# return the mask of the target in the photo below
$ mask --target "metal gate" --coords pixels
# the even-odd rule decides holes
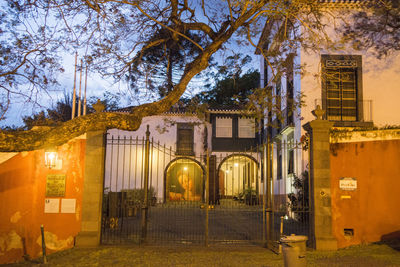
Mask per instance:
[[[283,141],[279,140],[270,143],[268,150],[270,154],[269,158],[272,168],[269,169],[271,180],[272,196],[270,202],[272,216],[271,217],[271,239],[273,242],[272,247],[278,248],[277,241],[283,236],[287,236],[293,234],[300,235],[304,235],[308,237],[307,245],[312,247],[312,241],[310,219],[310,215],[311,211],[309,203],[310,198],[308,165],[303,160],[308,158],[308,140],[302,143],[291,141]]]
[[[102,244],[149,243],[160,244],[166,242],[186,244],[200,243],[250,243],[265,244],[266,232],[265,180],[262,174],[262,151],[259,147],[243,152],[194,156],[177,154],[173,149],[149,138],[149,131],[146,138],[141,138],[106,136],[106,148],[102,226]]]

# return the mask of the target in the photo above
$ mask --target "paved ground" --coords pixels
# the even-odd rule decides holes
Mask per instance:
[[[206,215],[206,210],[200,208],[201,204],[192,202],[194,203],[174,203],[160,204],[150,207],[148,219],[148,229],[147,233],[148,241],[154,244],[158,244],[165,241],[169,242],[172,240],[193,243],[204,243]],[[263,239],[263,225],[262,206],[258,205],[247,205],[231,200],[225,200],[213,208],[209,210],[208,224],[209,234],[209,240],[214,241],[232,241],[261,242]],[[128,217],[119,217],[117,224],[113,223],[115,219],[105,219],[104,228],[101,243],[111,245],[122,243],[138,243],[141,233],[141,214],[139,211],[136,216]],[[304,222],[298,222],[291,219],[284,221],[284,225],[283,229],[285,234],[307,235],[308,224]],[[280,228],[280,215],[275,212],[275,228],[277,234]]]
[[[48,265],[40,264],[39,260],[10,265],[8,266],[158,266],[264,266],[283,266],[283,259],[282,255],[277,255],[267,249],[253,246],[238,246],[234,247],[220,246],[203,247],[187,246],[160,247],[150,246],[141,247],[135,246],[121,246],[117,247],[103,246],[98,248],[82,249],[76,248],[53,254],[48,256]],[[393,244],[377,244],[357,246],[332,252],[324,252],[308,251],[306,258],[309,266],[346,266],[355,266],[359,267],[366,266],[400,266],[400,242]]]

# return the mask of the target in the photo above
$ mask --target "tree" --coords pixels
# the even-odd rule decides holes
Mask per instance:
[[[192,55],[198,52],[199,48],[187,39],[183,38],[176,39],[172,33],[167,29],[161,28],[149,39],[156,40],[162,38],[166,41],[146,50],[141,54],[137,55],[137,57],[129,68],[127,79],[129,83],[130,88],[137,92],[143,87],[145,87],[151,91],[153,91],[161,97],[165,96],[172,91],[175,83],[175,76],[181,75],[186,63],[190,60]],[[200,36],[188,32],[184,34],[192,40],[200,44],[203,42]]]
[[[366,49],[373,48],[379,57],[386,56],[393,51],[400,50],[400,0],[385,0],[383,1],[367,1],[366,8],[361,11],[354,14],[351,21],[344,26],[343,33],[347,40],[350,40],[355,48],[362,49]]]
[[[46,92],[49,86],[56,84],[55,74],[64,71],[59,62],[59,57],[57,53],[57,47],[61,46],[60,39],[54,37],[53,29],[47,28],[47,25],[43,21],[48,17],[41,12],[37,13],[31,13],[32,9],[32,4],[27,3],[25,4],[21,1],[7,1],[0,5],[0,109],[0,120],[3,118],[10,105],[12,96],[17,96],[21,97],[26,101],[31,101],[35,102],[39,96],[39,92]]]
[[[12,49],[2,52],[1,86],[7,92],[12,92],[6,81],[16,81],[11,85],[16,87],[21,79],[41,85],[46,83],[57,68],[46,71],[47,67],[57,63],[57,48],[72,52],[78,50],[85,52],[85,59],[91,70],[106,76],[111,76],[118,80],[125,79],[130,68],[140,61],[149,49],[167,44],[171,39],[178,43],[183,39],[199,49],[192,50],[185,63],[181,74],[171,90],[160,100],[133,107],[129,116],[111,113],[95,113],[79,117],[48,130],[17,133],[2,132],[0,146],[1,151],[18,151],[39,148],[45,145],[59,145],[89,130],[104,130],[115,127],[125,130],[134,130],[138,128],[143,117],[164,112],[180,99],[192,79],[208,67],[211,57],[217,52],[227,48],[232,41],[237,40],[237,47],[242,47],[246,43],[258,48],[253,40],[258,34],[265,23],[278,26],[275,39],[280,41],[279,47],[273,46],[262,56],[273,66],[278,66],[279,55],[296,50],[296,44],[303,41],[318,44],[318,40],[329,37],[320,33],[323,29],[319,19],[322,14],[318,1],[307,0],[281,1],[276,0],[198,1],[161,0],[155,1],[104,1],[96,0],[74,1],[62,0],[46,1],[42,0],[30,1],[15,0],[8,1],[11,12],[3,15],[12,17],[6,21],[16,21],[17,28],[25,25],[30,21],[35,21],[35,25],[27,28],[22,32],[33,31],[38,35],[15,36],[10,29],[6,31],[10,38],[9,42],[22,40],[24,49],[19,57],[13,54],[13,61],[5,57],[5,53],[13,53]],[[154,35],[162,29],[168,31],[170,37]],[[300,36],[294,28],[306,25]],[[39,70],[44,72],[46,79],[37,74]],[[37,65],[32,63],[30,59],[41,60]],[[27,69],[32,76],[22,75]],[[16,66],[9,70],[3,66]],[[30,71],[33,64],[37,71]],[[34,91],[29,91],[28,95],[34,95]],[[200,41],[190,36],[197,36]],[[141,93],[136,97],[144,97]]]
[[[210,107],[231,106],[239,106],[244,108],[249,96],[255,88],[259,88],[259,83],[260,75],[257,70],[250,70],[241,76],[240,73],[236,73],[231,76],[227,76],[219,80],[217,80],[215,86],[211,90],[203,92],[197,95],[201,103],[207,103]]]
[[[46,109],[46,111],[41,111],[30,116],[23,117],[23,121],[25,125],[23,128],[27,129],[31,129],[35,126],[56,126],[71,119],[72,107],[72,96],[64,93],[64,99],[56,101],[55,107]],[[102,97],[100,101],[105,107],[105,111],[110,111],[115,110],[119,108],[120,97],[118,94],[114,94],[110,92],[104,92]],[[88,102],[90,106],[96,103],[99,98],[95,97],[91,97]],[[87,113],[92,113],[96,111],[92,107],[88,107]],[[78,99],[75,104],[76,106],[79,105]],[[78,111],[76,110],[75,116],[78,116]],[[83,103],[80,104],[83,105]]]

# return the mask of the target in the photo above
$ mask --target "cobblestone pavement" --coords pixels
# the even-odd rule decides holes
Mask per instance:
[[[257,246],[212,246],[208,247],[200,246],[175,246],[145,246],[141,247],[137,246],[102,246],[95,248],[75,248],[53,254],[48,256],[48,264],[45,265],[40,263],[40,259],[32,261],[9,265],[10,266],[158,266],[265,266],[283,266],[283,256],[274,253],[267,249]],[[400,266],[400,242],[393,244],[376,244],[356,246],[332,252],[328,252],[308,251],[306,257],[309,266],[355,266],[359,267],[366,266]]]

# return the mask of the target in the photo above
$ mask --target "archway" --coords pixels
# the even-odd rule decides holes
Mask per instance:
[[[234,154],[225,158],[220,164],[218,168],[219,184],[219,190],[221,198],[235,198],[239,197],[244,194],[246,190],[250,190],[250,192],[253,192],[258,195],[259,193],[258,168],[258,164],[256,160],[252,157],[248,155],[240,154]]]
[[[204,199],[204,170],[199,162],[191,158],[185,157],[174,159],[167,167],[165,173],[165,188],[164,201],[200,201]]]

